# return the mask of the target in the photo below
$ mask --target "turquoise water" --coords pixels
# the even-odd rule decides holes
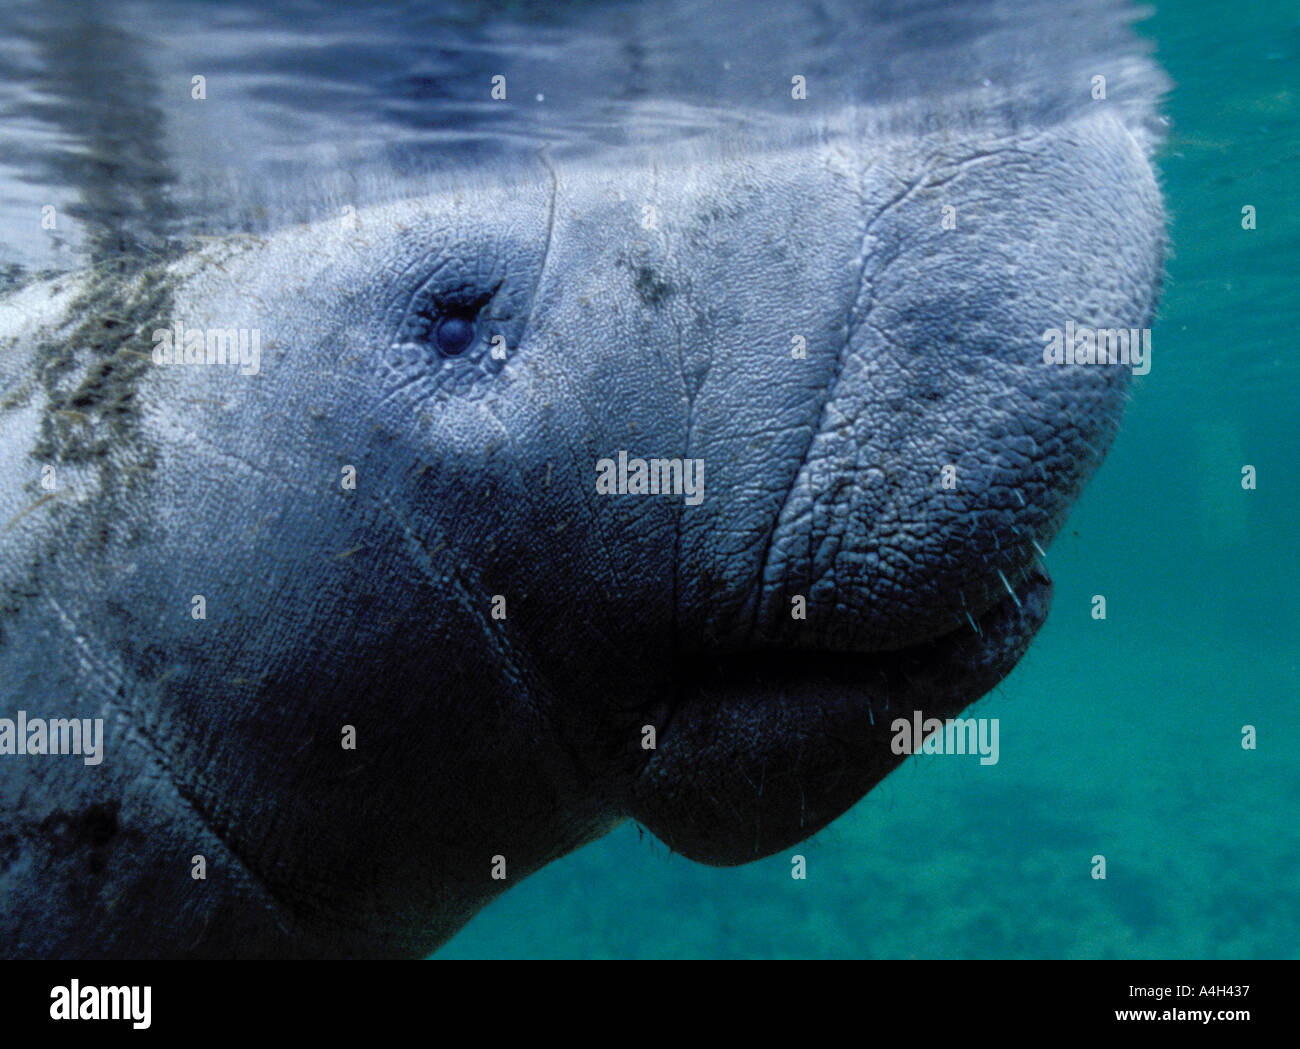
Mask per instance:
[[[1300,222],[1294,189],[1300,161],[1300,9],[1283,2],[1246,5],[1160,4],[1141,26],[1176,85],[1166,105],[1173,131],[1159,159],[1170,211],[1172,248],[1149,376],[1138,378],[1118,441],[1047,557],[1057,590],[1051,617],[1020,667],[974,710],[1001,723],[999,764],[914,758],[826,831],[788,853],[737,869],[709,869],[674,855],[630,824],[529,878],[483,910],[438,957],[1300,957],[1300,720],[1295,713],[1300,652],[1296,543],[1300,301],[1296,275]],[[1258,470],[1258,490],[1243,491],[1240,472],[1247,463]],[[791,879],[792,854],[807,857],[807,880]],[[1107,620],[1090,618],[1095,593],[1107,597]],[[1256,207],[1258,229],[1241,229],[1242,206]],[[1107,879],[1093,880],[1091,858],[1106,857]],[[1242,749],[1244,725],[1257,729],[1258,749]]]

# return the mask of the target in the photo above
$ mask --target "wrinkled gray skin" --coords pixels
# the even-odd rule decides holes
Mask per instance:
[[[1009,673],[1046,615],[1051,589],[1037,559],[1111,440],[1127,390],[1124,368],[1045,368],[1040,333],[1051,326],[1146,327],[1162,270],[1163,220],[1144,121],[1159,80],[1139,64],[1112,105],[1090,100],[1087,73],[1113,68],[1080,60],[1077,102],[1009,121],[929,98],[823,116],[813,140],[736,150],[719,143],[615,156],[538,157],[508,173],[475,176],[341,220],[207,243],[173,262],[27,285],[0,305],[1,715],[105,717],[103,765],[68,758],[0,757],[0,948],[6,956],[419,956],[436,947],[507,886],[631,816],[684,855],[713,864],[739,864],[797,843],[849,808],[902,760],[888,746],[893,716],[953,716]],[[179,317],[188,326],[261,329],[261,373],[149,363],[149,333]],[[704,459],[704,501],[595,494],[595,460],[618,452]],[[441,358],[418,321],[457,310],[476,316],[476,342],[462,357]],[[37,484],[45,463],[58,471],[53,498]],[[490,359],[491,335],[506,336],[508,359]],[[791,618],[792,596],[807,596],[807,621]],[[956,464],[958,488],[940,486],[943,465]],[[657,727],[657,749],[641,749],[644,725]],[[940,228],[943,206],[956,207],[957,229]],[[492,618],[492,595],[506,596],[507,618]],[[194,594],[206,597],[207,619],[191,618]]]

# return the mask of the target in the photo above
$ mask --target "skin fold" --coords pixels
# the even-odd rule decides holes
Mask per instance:
[[[1023,90],[995,107],[946,71],[923,93],[917,68],[876,66],[886,88],[857,105],[820,106],[812,124],[755,139],[721,136],[607,152],[538,151],[515,164],[444,174],[418,193],[307,224],[209,240],[180,254],[31,282],[0,298],[0,716],[104,718],[104,760],[0,755],[0,950],[13,957],[421,957],[513,882],[633,817],[677,851],[708,864],[740,864],[799,842],[847,810],[903,759],[889,748],[894,717],[953,717],[1014,668],[1047,614],[1051,588],[1040,558],[1115,435],[1129,382],[1123,366],[1045,366],[1042,332],[1066,325],[1144,329],[1152,320],[1164,258],[1164,213],[1149,159],[1158,75],[1134,49],[1111,47],[1116,14],[1103,4],[1069,67],[1015,69]],[[702,460],[703,499],[597,492],[596,462],[618,454]],[[258,368],[157,363],[153,331],[184,327],[260,332]],[[1110,105],[1088,97],[1092,67],[1113,73]]]

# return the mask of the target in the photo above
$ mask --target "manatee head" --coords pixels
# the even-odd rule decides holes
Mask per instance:
[[[168,714],[163,732],[202,809],[219,812],[231,849],[312,934],[379,951],[428,949],[498,889],[631,816],[683,854],[711,863],[743,863],[799,841],[848,808],[903,759],[890,745],[894,718],[953,716],[1011,670],[1046,614],[1051,590],[1039,557],[1113,436],[1126,389],[1124,367],[1044,364],[1045,329],[1145,327],[1161,267],[1162,227],[1156,187],[1142,150],[1119,121],[1101,115],[1006,141],[828,142],[817,149],[685,159],[679,168],[542,164],[532,178],[433,195],[191,257],[178,271],[173,313],[189,326],[260,330],[258,371],[171,366],[148,373],[140,441],[160,479],[139,506],[153,567],[121,582],[112,644]],[[620,460],[667,460],[660,494],[601,489],[601,468]],[[206,579],[208,622],[164,628],[156,594],[193,590]],[[356,750],[339,747],[343,725],[355,729]]]
[[[262,237],[231,237],[113,283],[114,311],[171,348],[146,366],[94,376],[94,356],[72,354],[21,410],[39,421],[44,457],[67,460],[72,494],[36,511],[11,503],[23,594],[41,591],[6,629],[44,630],[69,667],[60,680],[112,710],[106,781],[57,787],[83,798],[111,792],[120,840],[141,841],[109,889],[48,922],[47,953],[422,954],[513,882],[631,817],[683,855],[714,864],[740,864],[802,841],[855,803],[898,764],[893,721],[953,717],[1011,671],[1047,614],[1051,588],[1040,558],[1115,434],[1128,383],[1123,365],[1047,364],[1045,331],[1147,328],[1162,271],[1163,219],[1142,109],[1081,103],[1035,110],[1021,93],[990,119],[982,96],[941,104],[900,80],[899,99],[826,113],[802,132],[567,155],[542,150],[527,164],[440,180],[425,193]],[[89,450],[63,440],[75,398],[79,416],[112,421],[112,443]],[[4,653],[11,681],[48,681],[48,669],[12,643]],[[186,363],[194,331],[202,358],[216,344],[242,347],[238,365]],[[210,883],[190,882],[183,861],[199,840],[213,861]]]

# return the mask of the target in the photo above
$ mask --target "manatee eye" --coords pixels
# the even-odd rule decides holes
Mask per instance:
[[[457,356],[464,352],[470,345],[474,338],[475,332],[474,324],[465,317],[451,316],[440,320],[435,333],[435,340],[438,351],[445,356]]]

